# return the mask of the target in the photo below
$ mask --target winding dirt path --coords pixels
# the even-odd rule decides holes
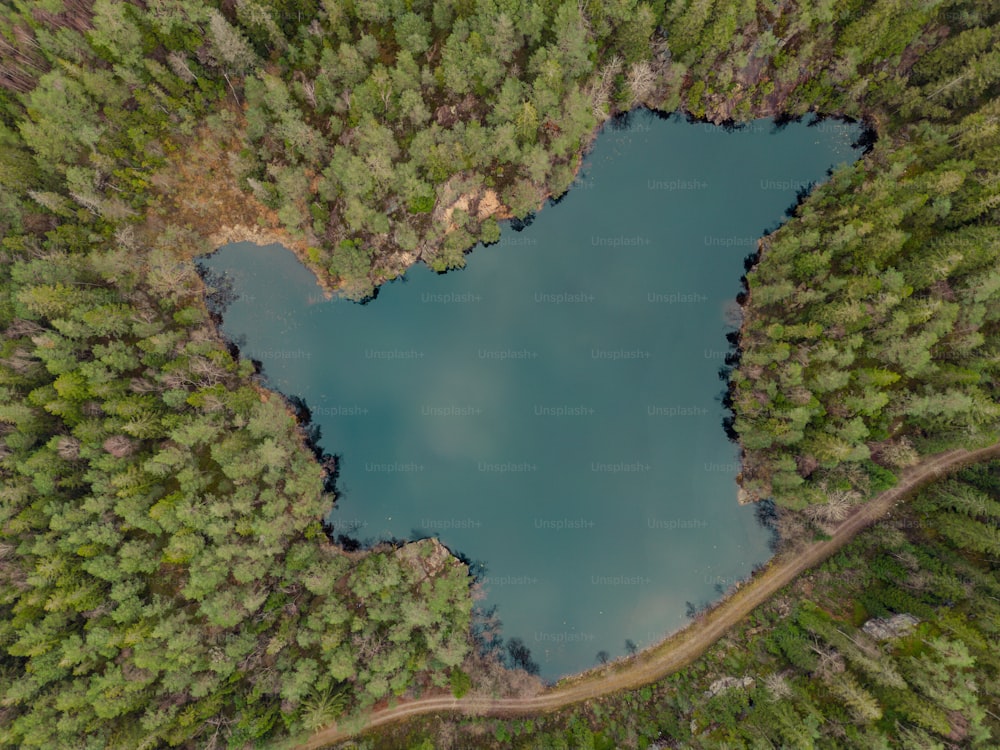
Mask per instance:
[[[794,556],[775,557],[762,573],[682,630],[633,658],[588,671],[563,681],[554,687],[535,696],[522,698],[465,697],[457,700],[449,694],[416,699],[373,712],[359,722],[345,722],[348,726],[340,727],[335,724],[320,730],[295,747],[299,750],[317,750],[374,728],[428,713],[455,712],[473,715],[504,716],[546,713],[589,699],[648,684],[690,664],[753,610],[805,571],[826,560],[864,529],[885,515],[909,494],[942,475],[961,467],[1000,456],[1000,444],[973,451],[958,449],[930,456],[904,472],[896,486],[876,496],[838,526],[829,540],[812,544]]]

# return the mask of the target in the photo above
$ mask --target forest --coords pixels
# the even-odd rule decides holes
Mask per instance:
[[[919,460],[919,456],[949,448],[987,445],[997,440],[1000,409],[996,399],[1000,361],[1000,239],[996,211],[1000,146],[995,127],[997,100],[986,96],[992,79],[980,72],[984,57],[996,56],[993,41],[1000,27],[963,32],[918,60],[906,80],[883,84],[868,94],[887,121],[885,134],[864,161],[836,173],[799,207],[794,220],[763,240],[758,263],[750,273],[739,364],[730,383],[735,427],[744,450],[744,490],[794,508],[816,505],[835,518],[849,506],[894,483],[898,470]],[[1000,58],[989,64],[1000,74]]]
[[[542,0],[219,0],[13,0],[0,6],[0,669],[0,745],[10,747],[263,747],[384,700],[449,686],[459,692],[495,673],[473,646],[469,571],[432,542],[351,551],[330,543],[321,520],[333,503],[331,459],[315,455],[294,405],[263,389],[251,366],[220,338],[194,264],[226,222],[282,236],[329,287],[360,300],[419,260],[440,271],[461,266],[474,243],[497,241],[502,218],[527,216],[568,189],[595,128],[615,114],[642,105],[722,122],[814,112],[865,119],[879,139],[870,153],[809,195],[749,262],[739,353],[728,373],[734,429],[743,447],[743,491],[822,522],[839,519],[927,453],[997,440],[998,294],[1000,2],[949,0],[919,4],[890,0],[609,2]],[[855,617],[795,604],[792,633],[843,659],[790,661],[789,684],[828,691],[797,701],[728,708],[738,731],[751,730],[740,711],[798,711],[806,727],[832,732],[819,718],[840,695],[838,726],[872,736],[902,721],[913,747],[932,747],[953,731],[981,737],[990,725],[958,683],[997,684],[980,617],[968,632],[939,621],[942,599],[932,568],[923,599],[907,587],[860,605],[870,614],[904,612],[921,618],[925,640],[890,658],[906,684],[875,684],[830,620],[857,640]],[[987,504],[973,515],[955,506],[939,528],[947,543],[995,557],[996,516]],[[937,699],[947,693],[946,716],[915,708]],[[968,608],[993,606],[977,588]],[[758,725],[781,727],[781,718],[760,713]]]

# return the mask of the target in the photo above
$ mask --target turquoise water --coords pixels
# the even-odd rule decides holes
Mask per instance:
[[[598,652],[623,655],[627,638],[642,648],[687,622],[687,604],[704,605],[769,557],[769,533],[756,522],[753,508],[736,505],[737,447],[725,438],[720,377],[744,262],[763,230],[777,225],[799,190],[824,177],[829,166],[855,159],[859,127],[827,122],[812,128],[796,123],[776,133],[770,123],[756,122],[737,132],[646,115],[600,135],[575,186],[558,206],[545,208],[521,233],[505,226],[500,244],[474,250],[464,270],[441,276],[417,266],[366,305],[325,299],[310,274],[287,249],[241,244],[226,246],[205,261],[207,266],[229,276],[239,297],[224,314],[224,333],[241,342],[242,355],[260,360],[270,386],[305,399],[322,431],[322,446],[342,457],[333,525],[361,540],[437,536],[450,548],[483,565],[484,606],[496,605],[506,638],[522,638],[545,677],[552,678],[593,666]]]

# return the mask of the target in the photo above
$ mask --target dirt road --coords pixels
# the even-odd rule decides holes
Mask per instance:
[[[862,530],[881,518],[910,493],[945,473],[964,466],[1000,456],[999,444],[975,451],[954,450],[930,456],[903,473],[897,486],[878,495],[838,526],[829,540],[813,544],[794,556],[776,557],[761,574],[678,633],[631,659],[585,672],[533,697],[493,699],[468,696],[460,700],[448,695],[402,702],[397,706],[376,711],[369,715],[361,727],[343,728],[333,725],[321,730],[296,747],[300,750],[315,750],[347,739],[363,731],[427,713],[455,712],[477,715],[508,716],[545,713],[592,698],[642,686],[683,668],[702,654],[731,628],[799,575],[830,557]]]

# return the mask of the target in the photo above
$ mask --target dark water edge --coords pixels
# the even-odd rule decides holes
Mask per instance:
[[[411,528],[409,534],[378,534],[365,537],[358,533],[361,529],[357,528],[352,531],[350,524],[338,526],[331,518],[332,523],[328,526],[331,537],[346,548],[355,548],[369,547],[386,542],[398,544],[409,539],[441,535],[427,529]],[[311,421],[313,415],[303,396],[294,395],[287,398],[302,420],[317,458],[326,462],[330,473],[328,489],[338,490],[340,465],[339,456],[328,456],[320,447],[322,440],[322,424]],[[723,385],[721,394],[725,393],[729,368],[738,363],[738,328],[727,333],[728,348],[717,374]],[[235,300],[226,298],[233,291],[207,277],[207,284],[221,288],[223,292],[210,299],[210,308],[220,325],[224,320],[225,308]],[[461,553],[469,545],[442,539],[443,543],[455,552],[458,557],[472,563],[473,570],[481,580],[488,577],[485,563],[480,564]],[[610,132],[629,133],[637,126],[633,116],[611,122]],[[508,228],[521,232],[531,226],[535,217],[529,217],[526,221],[509,223],[504,229],[504,237],[508,235]],[[718,580],[712,588],[717,596],[725,591],[724,583],[730,586],[736,581],[732,579]],[[742,259],[744,271],[750,268],[757,253],[756,249]],[[688,601],[684,613],[689,617],[707,601],[693,605]],[[260,376],[267,386],[281,392],[281,383],[271,383],[267,374]],[[571,189],[568,193],[550,202],[550,204],[562,203],[568,197],[572,197],[575,191]],[[390,283],[390,287],[409,283],[410,271],[403,279]],[[238,336],[233,339],[233,346],[238,347],[246,344],[246,339]],[[758,123],[752,123],[742,128],[731,128],[733,132],[738,133],[746,129],[759,127]],[[724,429],[728,426],[731,438],[731,411],[726,411],[728,422],[719,426]],[[806,192],[801,188],[794,197],[799,203]],[[210,273],[210,266],[201,262],[200,267],[203,273]],[[589,171],[583,171],[578,182],[588,179]],[[255,359],[259,372],[263,371],[262,359]],[[765,232],[781,224],[779,219],[766,228]],[[345,450],[350,451],[350,442],[341,442]],[[654,113],[653,118],[671,121],[670,117],[664,118]],[[525,659],[511,657],[516,663]],[[613,535],[608,535],[608,539],[614,544]],[[586,668],[589,664],[581,664],[579,668]],[[658,632],[666,633],[666,627]],[[638,122],[643,122],[641,114]],[[745,275],[742,280],[745,288]],[[542,217],[548,217],[547,211]],[[652,642],[648,637],[645,642]],[[457,276],[453,273],[447,277]],[[758,562],[754,567],[763,563]]]

